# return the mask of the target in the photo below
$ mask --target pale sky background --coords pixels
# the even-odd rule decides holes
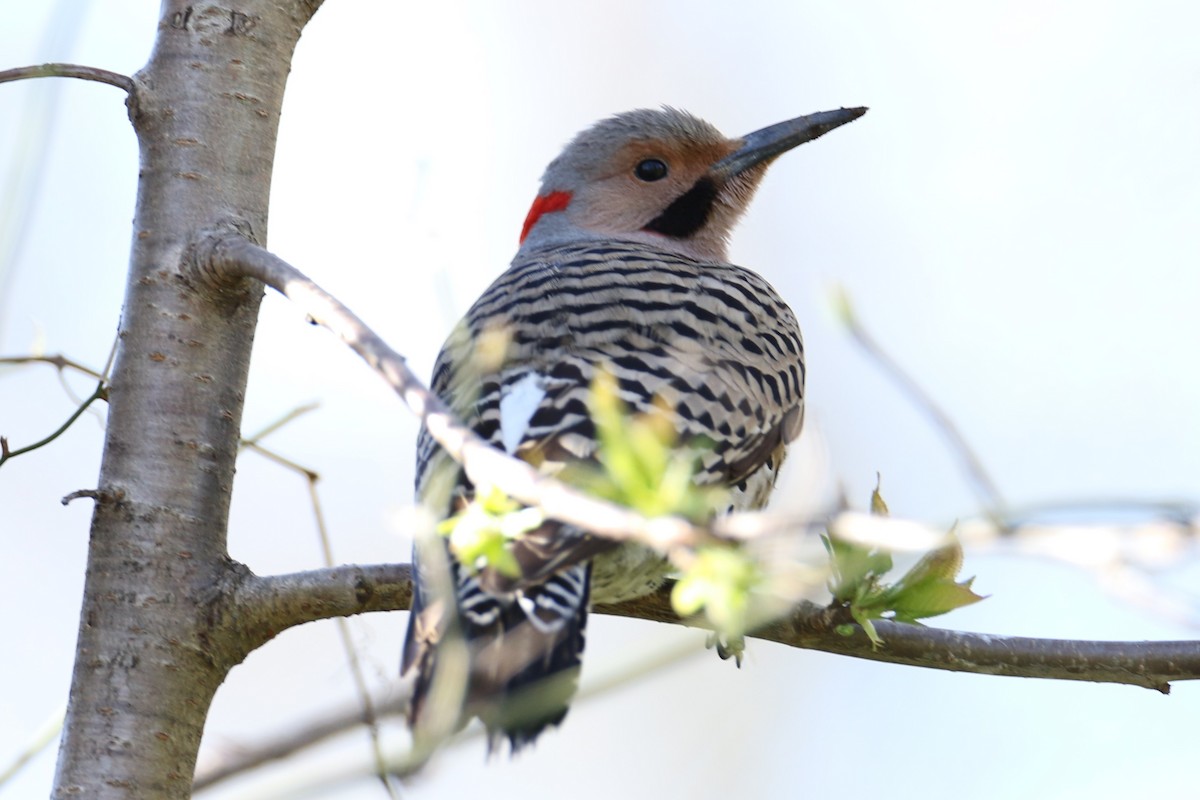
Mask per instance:
[[[541,170],[571,136],[597,118],[634,107],[673,104],[705,117],[732,135],[812,111],[867,104],[868,116],[786,156],[771,171],[731,249],[734,260],[762,271],[791,303],[804,327],[809,361],[809,425],[778,505],[791,508],[837,484],[864,503],[878,469],[893,512],[945,524],[979,511],[968,485],[935,429],[847,338],[829,308],[830,287],[844,284],[869,328],[958,423],[1013,505],[1119,499],[1200,502],[1200,230],[1200,5],[1189,2],[612,2],[580,4],[533,0],[415,3],[327,0],[298,47],[284,111],[274,183],[270,245],[346,302],[426,374],[449,327],[509,260]],[[695,654],[631,685],[576,705],[564,726],[519,760],[486,762],[478,739],[446,753],[406,797],[692,797],[1087,798],[1191,795],[1200,685],[1179,684],[1169,698],[1142,689],[969,676],[861,662],[755,642],[741,671],[703,651],[701,634],[593,616],[583,685],[672,647]],[[89,83],[47,80],[0,87],[0,260],[22,232],[16,259],[0,277],[0,353],[59,352],[99,368],[107,357],[122,299],[138,164],[119,90]],[[268,440],[277,450],[319,472],[336,555],[344,563],[406,559],[414,425],[406,410],[357,359],[280,298],[268,294],[259,330],[245,420],[250,433],[309,400],[322,407]],[[91,506],[58,498],[96,483],[102,427],[89,417],[51,447],[4,465],[0,486],[0,765],[66,700]],[[991,599],[938,621],[941,626],[1006,634],[1115,639],[1198,638],[1200,631],[1106,596],[1092,575],[1043,560],[968,554],[965,571]],[[331,623],[289,631],[236,668],[216,699],[201,760],[283,730],[352,696],[351,681]],[[145,62],[155,33],[157,3],[116,0],[88,4],[0,2],[0,67],[66,60],[132,73]],[[250,453],[240,460],[231,531],[231,553],[261,574],[317,567],[321,559],[303,481]],[[0,371],[0,431],[17,447],[54,430],[74,406],[48,366]],[[300,796],[295,787],[368,761],[364,735],[358,733],[202,796],[224,799]],[[397,670],[404,614],[356,619],[354,632],[372,679],[384,687]],[[47,796],[56,753],[51,747],[0,793],[0,800]],[[384,796],[370,778],[303,796],[343,800]],[[1162,578],[1194,587],[1196,567]],[[56,114],[45,128],[39,108],[57,95]],[[45,164],[29,160],[45,140]],[[69,24],[52,27],[55,5]]]

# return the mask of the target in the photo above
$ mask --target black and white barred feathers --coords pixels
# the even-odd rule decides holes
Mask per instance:
[[[476,301],[444,346],[434,368],[432,387],[470,427],[490,443],[547,471],[594,456],[596,437],[587,399],[598,370],[611,373],[630,412],[646,412],[656,404],[673,410],[680,446],[704,441],[696,484],[728,487],[733,510],[765,505],[787,446],[802,430],[805,371],[803,344],[795,315],[769,283],[752,271],[726,263],[724,242],[772,158],[864,113],[858,108],[810,115],[730,141],[706,123],[671,108],[618,115],[582,133],[547,170],[540,195],[530,212],[521,248],[511,267]],[[663,558],[638,544],[617,545],[549,520],[513,545],[523,575],[517,580],[459,563],[441,540],[414,553],[417,579],[402,669],[415,680],[409,719],[416,735],[440,736],[476,715],[487,726],[491,743],[506,736],[515,751],[564,717],[577,682],[589,604],[623,601],[655,590],[667,576]],[[473,495],[473,486],[424,430],[417,453],[417,497],[446,517]]]

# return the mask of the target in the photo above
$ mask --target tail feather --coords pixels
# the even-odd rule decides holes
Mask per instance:
[[[477,716],[488,730],[489,751],[494,751],[502,739],[507,738],[514,753],[535,741],[545,728],[561,723],[576,690],[584,645],[591,567],[589,563],[578,564],[539,583],[502,595],[490,594],[450,556],[451,585],[454,590],[453,609],[447,598],[433,598],[425,581],[417,580],[404,650],[402,674],[415,676],[408,720],[415,737],[432,746]]]

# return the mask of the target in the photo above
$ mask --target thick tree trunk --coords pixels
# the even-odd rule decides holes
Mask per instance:
[[[128,106],[140,146],[141,170],[126,298],[119,332],[120,348],[112,378],[107,435],[96,500],[70,704],[60,750],[55,790],[56,797],[123,798],[179,798],[189,796],[197,751],[211,699],[229,669],[245,655],[223,607],[225,592],[246,573],[226,555],[226,528],[252,340],[263,286],[250,280],[223,294],[190,284],[180,271],[181,256],[198,231],[233,222],[259,244],[265,242],[272,163],[284,89],[295,43],[320,1],[243,0],[234,9],[220,3],[165,0],[152,59],[135,79]]]

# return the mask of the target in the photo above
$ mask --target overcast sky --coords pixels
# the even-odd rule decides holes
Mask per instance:
[[[686,108],[735,135],[808,112],[866,104],[866,117],[788,155],[773,167],[730,249],[734,260],[763,272],[798,312],[809,358],[809,424],[781,491],[781,507],[797,507],[840,487],[863,504],[879,470],[893,512],[945,524],[978,513],[978,500],[937,430],[844,334],[828,298],[843,285],[866,325],[958,424],[1013,507],[1084,501],[1200,501],[1200,232],[1200,7],[1192,3],[1002,2],[955,3],[607,2],[587,6],[538,0],[414,3],[328,0],[306,32],[296,56],[280,131],[269,245],[342,298],[426,375],[443,337],[471,301],[507,264],[542,168],[580,128],[615,111],[665,104]],[[445,755],[411,797],[530,797],[565,791],[578,798],[683,796],[1102,797],[1186,794],[1200,688],[1180,684],[1169,698],[1136,689],[964,676],[871,664],[756,643],[740,672],[702,651],[700,635],[643,623],[593,619],[584,686],[667,647],[696,655],[574,709],[563,728],[517,762],[485,765],[479,741]],[[137,166],[135,144],[118,90],[93,83],[37,81],[0,88],[0,260],[0,352],[43,350],[101,367],[110,348],[123,294]],[[248,432],[311,400],[322,407],[269,439],[277,450],[319,472],[337,557],[349,563],[404,559],[415,425],[390,392],[343,347],[276,296],[266,298],[245,414]],[[5,465],[0,475],[1,764],[64,702],[70,673],[90,507],[57,499],[95,483],[102,428],[88,418],[52,447]],[[1196,637],[1196,630],[1112,599],[1092,576],[1045,561],[968,555],[966,570],[989,600],[938,621],[947,627],[1023,635],[1136,639]],[[331,624],[287,632],[235,670],[217,698],[201,760],[291,725],[352,695]],[[110,0],[51,23],[55,5],[9,2],[0,25],[0,67],[69,60],[132,74],[145,62],[156,30],[156,3]],[[316,567],[320,558],[303,481],[250,453],[240,460],[230,540],[233,555],[261,574]],[[16,447],[55,429],[73,408],[49,367],[0,371],[0,430]],[[361,735],[210,796],[252,798],[367,759]],[[371,677],[384,686],[397,667],[403,614],[354,622]],[[54,769],[51,747],[1,797],[45,797]],[[378,798],[382,792],[367,779],[317,797]]]

